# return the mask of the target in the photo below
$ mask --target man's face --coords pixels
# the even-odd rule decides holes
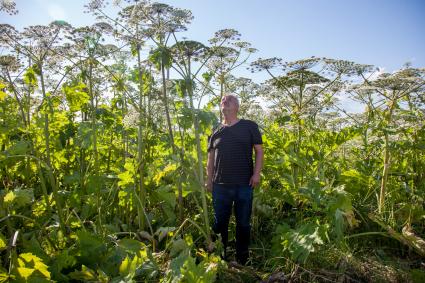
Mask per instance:
[[[220,106],[221,110],[223,114],[233,113],[237,113],[238,109],[238,104],[235,98],[231,96],[224,96],[221,101]]]

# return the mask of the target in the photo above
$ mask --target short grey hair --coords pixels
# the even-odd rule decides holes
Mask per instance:
[[[239,108],[240,105],[239,100],[236,95],[232,94],[226,94],[222,97],[231,97],[233,101],[234,100],[235,101],[238,108]]]

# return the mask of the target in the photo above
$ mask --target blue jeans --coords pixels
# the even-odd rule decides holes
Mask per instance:
[[[249,256],[248,248],[250,240],[250,221],[252,208],[253,190],[251,186],[247,185],[233,185],[213,184],[213,190],[212,194],[213,198],[214,216],[214,222],[213,231],[218,234],[221,234],[224,250],[226,251],[228,239],[228,227],[233,205],[234,205],[236,220],[236,256],[239,263],[245,264]]]

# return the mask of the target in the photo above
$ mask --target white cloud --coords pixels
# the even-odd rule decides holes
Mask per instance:
[[[367,75],[366,78],[368,78],[368,80],[372,81],[376,79],[382,74],[385,72],[385,68],[383,67],[378,67],[378,70],[374,70],[372,73]]]
[[[66,19],[66,15],[65,11],[60,5],[51,3],[53,4],[48,4],[47,11],[49,16],[54,20],[62,20]]]
[[[342,93],[335,95],[338,100],[337,105],[349,113],[360,113],[364,111],[365,106],[361,103],[352,99],[348,94],[349,93]]]
[[[351,100],[347,98],[341,101],[340,106],[349,113],[362,113],[365,109],[365,105],[353,100]]]

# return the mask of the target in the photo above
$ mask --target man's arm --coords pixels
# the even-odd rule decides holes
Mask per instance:
[[[264,156],[263,149],[261,144],[256,144],[254,145],[255,157],[255,163],[253,175],[250,180],[250,181],[249,185],[253,187],[257,187],[260,181],[260,175],[262,168],[263,164],[263,160]]]
[[[211,192],[212,192],[213,180],[214,167],[215,157],[215,149],[211,149],[208,153],[207,168],[207,179],[206,186],[208,191]]]

